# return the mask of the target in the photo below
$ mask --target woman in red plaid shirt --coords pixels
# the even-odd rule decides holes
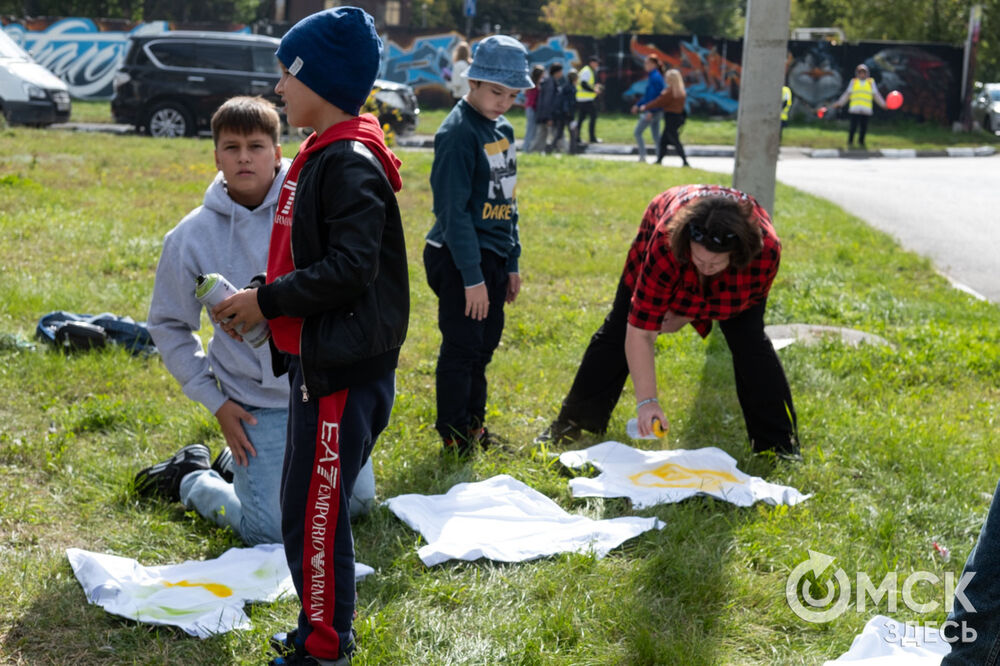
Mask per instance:
[[[783,368],[765,332],[763,319],[767,296],[779,266],[781,245],[766,211],[750,196],[738,190],[715,185],[688,185],[671,188],[651,200],[628,255],[611,312],[592,338],[559,415],[538,441],[574,442],[584,430],[603,434],[629,374],[633,377],[640,435],[649,435],[656,420],[666,429],[669,423],[658,402],[653,344],[660,333],[674,333],[689,323],[704,338],[717,320],[732,354],[738,396],[752,448],[756,452],[773,451],[781,457],[799,458],[795,410]]]

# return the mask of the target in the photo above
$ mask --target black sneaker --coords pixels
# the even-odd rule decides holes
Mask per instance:
[[[467,437],[456,437],[443,438],[441,454],[445,456],[451,456],[463,459],[469,457],[475,452],[475,448]]]
[[[277,657],[268,662],[268,666],[351,666],[351,660],[349,656],[345,655],[337,659],[323,659],[303,653],[296,652],[290,655]]]
[[[758,446],[756,441],[751,440],[751,446],[755,455],[770,456],[788,462],[802,462],[803,460],[798,442],[794,438],[790,441],[775,445],[766,445]]]
[[[142,470],[135,476],[134,487],[138,495],[144,497],[161,497],[169,500],[180,501],[179,491],[181,480],[188,473],[199,470],[206,470],[210,468],[210,451],[205,445],[200,443],[186,446],[169,459]]]
[[[483,450],[496,449],[510,453],[511,449],[509,440],[494,433],[483,427],[476,436],[477,441],[479,445]]]
[[[271,638],[269,644],[272,650],[276,652],[279,656],[287,656],[295,652],[299,649],[295,641],[297,634],[297,628],[288,631],[275,633]]]
[[[270,647],[280,655],[268,664],[276,666],[283,666],[299,664],[345,666],[350,665],[350,656],[357,647],[356,631],[352,628],[351,642],[343,657],[337,660],[323,660],[306,654],[303,648],[296,643],[297,628],[286,632],[280,632],[273,635],[270,640]]]
[[[568,420],[564,421],[557,419],[544,431],[534,439],[534,444],[549,444],[559,446],[575,443],[582,435],[582,429],[573,422]]]
[[[224,445],[222,449],[211,465],[211,469],[215,471],[228,483],[233,483],[234,475],[234,458],[228,445]]]

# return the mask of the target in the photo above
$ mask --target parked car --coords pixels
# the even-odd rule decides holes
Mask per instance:
[[[4,32],[0,29],[0,111],[8,123],[41,126],[68,121],[71,111],[71,100],[67,85],[47,69],[38,63]]]
[[[152,136],[161,137],[191,136],[200,131],[209,130],[212,113],[227,99],[236,95],[260,95],[280,106],[280,97],[273,92],[281,75],[279,64],[274,54],[281,40],[272,37],[242,33],[174,31],[155,35],[137,35],[130,37],[122,63],[114,78],[111,110],[116,122],[132,125]],[[418,110],[415,94],[408,86],[378,79],[375,84],[380,120],[390,123],[397,132],[411,131],[415,127]]]
[[[973,119],[978,120],[987,132],[1000,132],[1000,83],[986,83],[974,98],[972,103]]]
[[[388,124],[396,134],[401,135],[413,132],[417,126],[420,112],[417,98],[412,88],[408,85],[383,79],[376,79],[373,89],[379,120],[382,125]]]

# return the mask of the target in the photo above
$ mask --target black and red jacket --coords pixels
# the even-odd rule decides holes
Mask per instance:
[[[286,246],[279,261],[274,260],[282,205],[279,201],[266,284],[257,290],[258,305],[272,327],[272,343],[281,352],[300,355],[308,396],[320,397],[381,376],[395,368],[407,330],[409,310],[408,274],[404,235],[395,192],[400,186],[396,158],[383,145],[371,151],[364,140],[343,139],[316,146],[326,135],[303,145],[304,160],[294,182],[286,181],[286,188],[294,193],[290,228],[285,230]],[[276,375],[285,373],[285,360],[283,354],[272,354]]]

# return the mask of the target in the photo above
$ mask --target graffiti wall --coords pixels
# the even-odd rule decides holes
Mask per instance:
[[[866,64],[882,95],[896,89],[903,94],[905,102],[900,112],[917,119],[943,124],[957,120],[960,112],[960,93],[962,62],[962,52],[960,48],[934,44],[918,45],[891,43],[867,43],[833,46],[825,42],[790,42],[786,67],[788,84],[793,92],[793,114],[812,118],[817,107],[827,106],[838,98],[847,87],[858,64]]]
[[[453,101],[446,87],[446,77],[450,74],[452,49],[464,38],[461,34],[453,32],[424,35],[413,35],[391,32],[383,36],[385,50],[380,77],[409,85],[414,88],[422,107],[433,108],[449,108]],[[567,36],[555,36],[528,43],[530,65],[540,64],[546,67],[553,62],[568,63],[578,62],[583,52],[569,44]],[[584,41],[594,41],[584,37]]]
[[[686,111],[691,115],[733,116],[738,108],[743,42],[692,35],[621,35],[598,40],[586,37],[560,35],[536,38],[521,37],[529,50],[529,62],[546,66],[557,60],[566,67],[580,67],[584,58],[596,53],[602,60],[599,78],[606,88],[601,104],[605,110],[626,112],[645,89],[647,75],[642,66],[645,57],[655,53],[667,66],[681,70],[688,94]],[[788,83],[793,92],[793,117],[813,119],[815,110],[836,100],[846,87],[857,64],[866,62],[883,95],[894,89],[900,91],[906,101],[899,114],[943,124],[956,120],[959,112],[959,90],[963,52],[957,47],[935,44],[866,43],[835,45],[825,42],[789,42],[786,72]],[[423,107],[434,108],[452,104],[444,84],[452,48],[464,37],[458,33],[417,34],[393,30],[384,36],[388,48],[382,77],[412,85]]]
[[[522,38],[529,50],[529,63],[546,66],[559,61],[565,68],[582,66],[583,60],[594,53],[602,58],[598,79],[606,86],[600,102],[605,111],[625,112],[645,90],[646,74],[641,64],[647,55],[654,54],[670,67],[681,70],[687,90],[687,112],[692,115],[733,116],[738,108],[743,41],[688,35],[621,35],[598,39],[579,36],[547,35]],[[865,62],[883,94],[899,89],[906,102],[899,113],[941,124],[958,120],[962,57],[961,48],[937,44],[867,43],[833,45],[828,42],[789,42],[786,69],[787,82],[793,93],[793,118],[815,119],[814,111],[835,101],[846,87],[857,64]],[[138,24],[78,18],[7,23],[1,28],[38,60],[66,81],[74,98],[108,99],[112,92],[112,77],[122,59],[128,35],[194,27],[155,22]],[[457,32],[417,32],[393,29],[384,34],[385,52],[380,77],[412,86],[423,108],[447,108],[453,102],[446,88],[453,47],[465,37]],[[249,31],[245,26],[222,25],[202,26],[198,29]],[[266,33],[279,36],[288,26],[266,26]]]
[[[136,24],[123,21],[95,21],[85,18],[67,18],[57,20],[45,19],[1,24],[4,32],[42,64],[66,82],[73,97],[81,99],[110,99],[112,92],[112,79],[122,60],[128,38],[131,34],[158,34],[173,29],[208,29],[249,32],[248,27],[225,24],[189,26],[172,25],[164,21]]]

